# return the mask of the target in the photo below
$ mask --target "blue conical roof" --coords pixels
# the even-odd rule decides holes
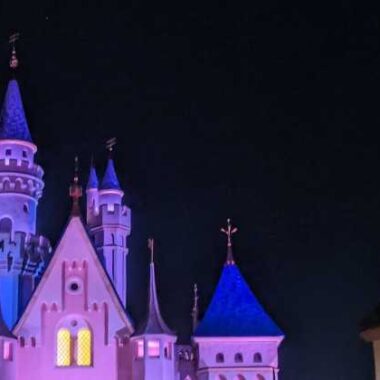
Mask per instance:
[[[194,335],[200,337],[275,337],[284,335],[282,331],[264,310],[244,279],[236,264],[225,264],[222,274],[211,302],[203,319],[198,326]]]
[[[86,189],[97,189],[99,184],[99,183],[95,167],[92,165],[91,164],[88,180]]]
[[[14,139],[32,142],[32,140],[25,115],[19,87],[16,80],[14,79],[9,81],[3,105],[0,115],[0,139]]]
[[[121,190],[119,182],[114,166],[113,160],[110,158],[108,161],[107,165],[106,170],[103,177],[100,188],[103,189],[116,189]]]
[[[161,315],[158,299],[156,287],[155,270],[154,264],[155,263],[151,262],[150,267],[150,274],[149,295],[148,314],[146,319],[139,329],[135,333],[135,335],[152,334],[158,334],[175,335],[169,328],[164,321]]]

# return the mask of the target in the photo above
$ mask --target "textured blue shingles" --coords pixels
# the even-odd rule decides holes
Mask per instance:
[[[119,180],[118,180],[114,166],[113,160],[109,159],[108,161],[106,170],[101,183],[101,189],[116,189],[120,190],[121,188],[120,187]]]
[[[225,265],[214,295],[203,319],[198,326],[195,332],[194,336],[205,337],[260,337],[283,336],[284,334],[281,330],[264,310],[250,289],[236,265]]]
[[[94,189],[98,188],[99,183],[95,167],[92,165],[91,164],[87,185],[86,189]]]
[[[29,130],[25,115],[21,97],[19,87],[17,81],[13,79],[14,80],[9,81],[3,105],[0,115],[0,139],[14,139],[32,142],[32,139]]]

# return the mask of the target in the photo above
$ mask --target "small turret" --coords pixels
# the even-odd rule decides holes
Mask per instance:
[[[168,327],[163,319],[160,311],[156,287],[155,268],[153,256],[154,248],[154,240],[149,238],[149,246],[151,253],[149,291],[149,296],[147,317],[144,322],[136,332],[132,340],[132,344],[134,345],[135,359],[140,359],[134,361],[133,378],[139,380],[149,379],[164,380],[172,380],[176,379],[174,344],[176,341],[176,336]]]
[[[126,307],[127,301],[127,258],[128,252],[127,239],[131,230],[131,211],[123,202],[124,193],[121,189],[110,150],[106,169],[99,188],[96,172],[93,166],[90,168],[89,179],[86,192],[87,198],[87,224],[94,239],[94,243],[106,269],[124,306]]]

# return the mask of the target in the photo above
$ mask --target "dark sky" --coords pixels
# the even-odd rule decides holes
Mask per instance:
[[[288,336],[280,352],[282,380],[364,380],[373,377],[371,348],[359,339],[358,322],[380,301],[379,217],[380,213],[379,150],[380,50],[380,6],[364,2],[287,2],[271,0],[228,5],[214,2],[161,2],[7,1],[0,4],[0,79],[2,94],[8,77],[8,34],[16,29],[23,35],[19,45],[20,70],[18,74],[31,130],[39,149],[38,159],[46,172],[46,191],[39,210],[39,230],[56,242],[68,216],[67,188],[71,177],[73,156],[78,152],[85,177],[92,152],[101,171],[105,162],[104,141],[112,135],[119,139],[115,161],[133,213],[133,233],[130,240],[129,272],[130,310],[137,321],[144,315],[148,266],[146,238],[151,235],[157,238],[158,284],[163,313],[169,325],[177,330],[182,338],[189,332],[192,282],[199,282],[202,310],[207,306],[221,270],[225,254],[224,239],[218,231],[228,215],[239,226],[235,255],[240,268],[256,294]]]

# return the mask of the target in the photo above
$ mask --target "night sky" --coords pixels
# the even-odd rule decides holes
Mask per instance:
[[[380,186],[379,175],[380,5],[352,1],[330,2],[285,2],[270,0],[229,5],[213,2],[141,2],[29,1],[3,0],[0,6],[0,87],[2,95],[8,79],[9,34],[17,29],[22,35],[17,49],[21,65],[18,75],[32,136],[39,148],[38,161],[45,170],[46,190],[39,208],[39,230],[56,243],[66,222],[69,208],[68,187],[72,175],[73,157],[78,153],[85,184],[91,153],[102,173],[106,159],[105,140],[114,136],[119,139],[114,158],[134,218],[129,257],[129,311],[138,322],[145,313],[148,266],[147,237],[154,236],[157,241],[158,286],[163,316],[184,341],[189,332],[193,282],[199,283],[202,311],[206,308],[221,271],[225,255],[225,239],[218,230],[229,216],[240,229],[235,239],[236,262],[257,296],[288,337],[280,350],[281,380],[365,380],[373,377],[371,347],[359,339],[359,322],[380,300]]]

